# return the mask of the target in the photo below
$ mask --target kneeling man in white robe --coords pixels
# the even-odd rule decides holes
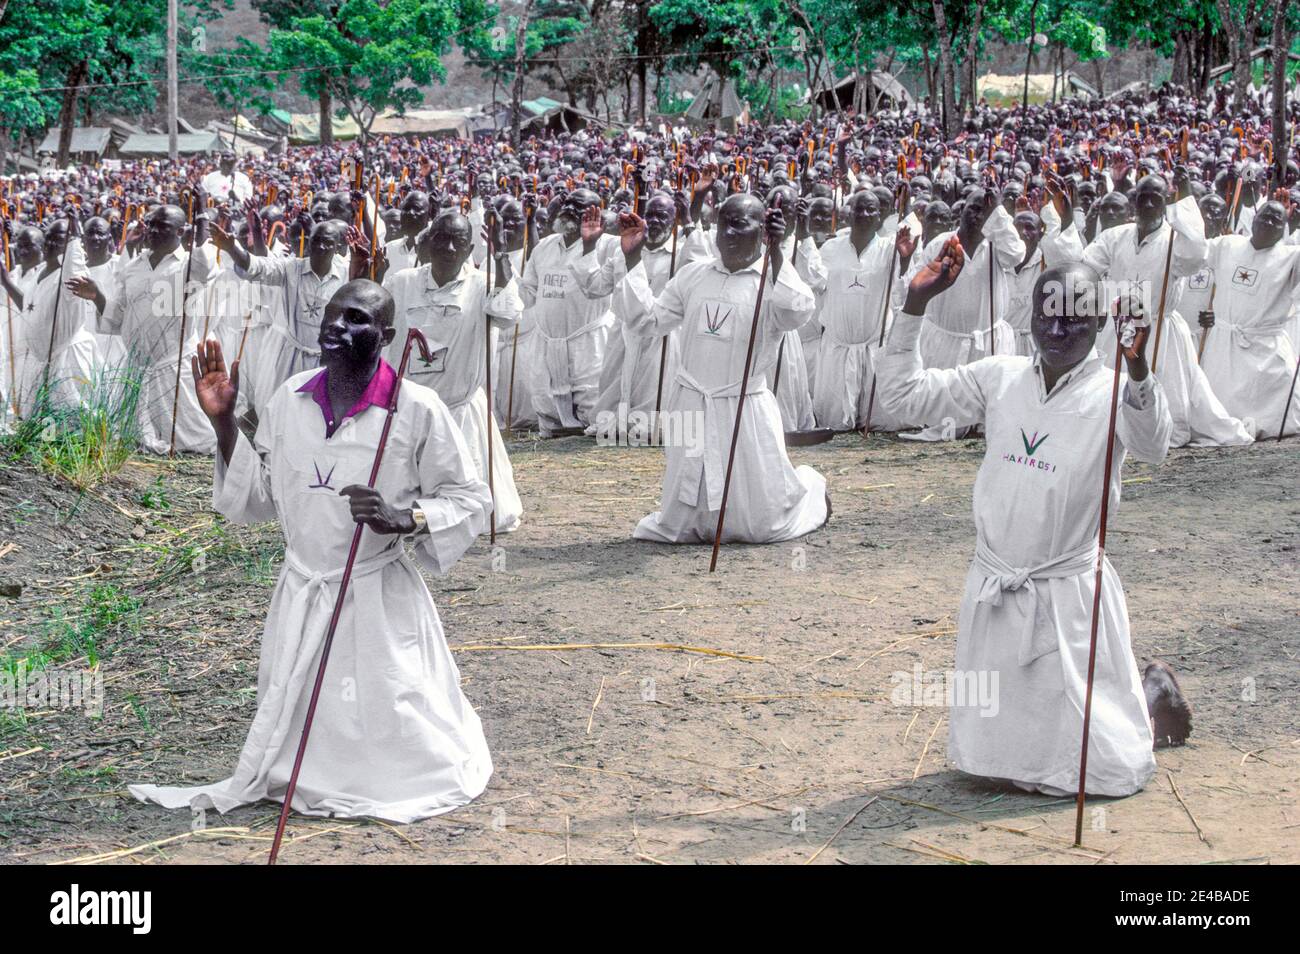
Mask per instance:
[[[355,523],[366,525],[344,603],[291,808],[303,814],[413,821],[462,807],[483,791],[493,768],[479,718],[460,688],[460,678],[427,587],[405,551],[404,538],[410,537],[419,561],[438,575],[446,572],[487,526],[490,499],[461,433],[436,392],[407,380],[402,383],[381,354],[394,335],[394,298],[376,283],[358,279],[341,287],[327,304],[319,336],[323,367],[294,374],[272,397],[252,445],[235,427],[238,362],[227,372],[219,342],[207,340],[192,363],[198,401],[217,434],[218,451],[214,480],[214,507],[239,524],[279,519],[285,538],[285,560],[265,625],[259,669],[257,710],[233,776],[213,784],[190,787],[130,786],[135,797],[169,807],[232,808],[263,799],[283,800]],[[375,489],[366,486],[394,389],[401,387]]]
[[[646,222],[634,215],[621,216],[621,239],[627,270],[626,289],[642,303],[640,309],[628,307],[624,319],[630,333],[659,338],[680,328],[681,361],[671,389],[665,397],[663,429],[666,465],[660,510],[642,519],[633,534],[638,539],[675,543],[711,543],[715,538],[729,451],[742,385],[747,393],[737,446],[722,542],[770,543],[793,539],[817,529],[830,518],[830,502],[824,477],[808,466],[793,467],[786,452],[781,414],[764,369],[774,369],[781,336],[808,321],[816,308],[814,295],[779,249],[786,225],[779,206],[766,210],[752,194],[734,194],[718,209],[717,257],[688,264],[655,297],[640,257],[646,234]],[[749,381],[742,381],[759,283],[765,235],[772,256],[759,319]]]
[[[955,668],[958,681],[997,680],[994,700],[957,699],[951,708],[948,759],[961,772],[1012,781],[1022,788],[1059,796],[1077,792],[1101,501],[1097,486],[1104,471],[1113,376],[1097,350],[1100,273],[1080,263],[1049,269],[1035,283],[1031,324],[1038,356],[997,355],[949,369],[923,369],[917,342],[927,300],[952,284],[964,264],[960,244],[952,240],[911,279],[902,315],[893,327],[881,371],[881,396],[888,408],[905,419],[930,420],[949,415],[961,425],[984,424],[988,449],[973,489],[977,542],[961,606]],[[1141,790],[1154,773],[1153,734],[1143,688],[1132,653],[1124,592],[1113,566],[1104,563],[1086,789],[1092,795],[1125,796]],[[1144,332],[1137,345],[1125,351],[1127,370],[1115,433],[1116,460],[1109,487],[1112,514],[1120,496],[1122,461],[1127,454],[1154,464],[1165,458],[1172,423],[1162,388],[1147,367]]]

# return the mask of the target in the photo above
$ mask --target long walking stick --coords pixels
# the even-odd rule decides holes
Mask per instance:
[[[1153,354],[1150,364],[1151,374],[1155,373],[1160,352],[1160,347],[1166,307],[1168,287],[1174,241],[1176,233],[1171,227],[1170,236],[1165,261],[1158,311]]]
[[[1113,458],[1123,345],[1120,335],[1120,324],[1117,313],[1115,320],[1116,326],[1116,351],[1103,480],[1097,555],[1096,559],[1089,653],[1083,722],[1078,791],[1076,798],[1076,819],[1075,846],[1081,845],[1090,724],[1100,612],[1101,593]]]
[[[1290,407],[1296,390],[1297,378],[1300,377],[1300,360],[1298,360],[1296,372],[1294,373],[1287,399],[1285,404],[1277,439],[1279,442],[1282,440]]]
[[[46,390],[48,395],[48,389],[53,356],[53,352],[58,324],[61,295],[64,279],[64,274],[68,253],[68,246],[72,239],[70,226],[59,266],[58,282],[56,289],[51,318],[51,329],[46,361],[43,376],[43,386]],[[35,294],[35,288],[33,288],[33,297]]]
[[[890,267],[884,297],[882,302],[878,348],[878,356],[882,354],[886,335],[886,328],[895,273],[898,269],[899,259],[896,239],[890,254]],[[872,385],[870,390],[866,420],[863,422],[862,434],[865,440],[869,438],[871,420],[878,379],[877,369],[873,361]],[[903,196],[901,193],[896,207],[900,219],[904,202]],[[903,227],[902,221],[898,227]]]
[[[6,298],[8,317],[7,328],[8,338],[11,403],[15,418],[20,417],[20,408],[17,392],[16,363],[13,324],[13,302],[6,292]],[[3,240],[4,262],[7,273],[11,274],[12,264],[8,230],[3,229]]]
[[[1202,363],[1202,358],[1210,328],[1207,327],[1202,329],[1197,355],[1198,365]],[[1208,304],[1207,311],[1212,311],[1215,295],[1217,291],[1217,281],[1212,286],[1211,293]]]
[[[236,362],[242,362],[245,346],[250,328],[252,312],[249,312],[246,317],[243,323],[243,328],[241,334],[240,344],[237,357]]]
[[[513,435],[513,392],[515,377],[519,331],[519,322],[516,322],[513,333],[511,352],[511,368],[509,377],[506,422],[506,430]],[[530,210],[525,205],[525,220],[520,272],[520,282],[523,278],[523,272],[526,268],[529,252],[528,239],[529,227],[532,215]]]
[[[709,570],[710,574],[715,571],[724,527],[725,516],[734,461],[753,356],[763,298],[771,257],[771,245],[764,250],[760,276],[743,373],[741,380],[736,415],[715,536]]]
[[[653,426],[653,434],[652,445],[659,446],[662,442],[660,423],[663,389],[669,340],[667,333],[662,338],[660,360]],[[671,281],[675,274],[679,225],[675,211],[671,248],[670,253],[670,267],[669,280]],[[682,183],[682,173],[679,165],[676,188],[680,191]],[[692,176],[692,202],[694,194],[694,180]]]
[[[179,336],[178,356],[174,392],[168,456],[174,458],[181,375],[187,327],[187,299],[193,259],[198,247],[192,237],[190,250],[187,257],[181,294],[181,322]],[[191,195],[190,206],[190,225],[193,226],[193,199]]]
[[[990,239],[988,244],[989,254],[988,284],[989,300],[989,319],[990,335],[988,352],[990,356],[996,354],[995,339],[995,322],[994,283],[995,249]]]
[[[485,306],[485,359],[486,381],[486,417],[485,428],[487,443],[487,478],[492,506],[490,517],[490,543],[495,546],[496,534],[496,520],[493,472],[493,436],[494,422],[492,402],[492,320],[486,306],[492,294],[493,278],[495,267],[492,251],[492,231],[494,223],[487,228],[485,265],[487,270]],[[492,214],[489,210],[485,215],[485,219]]]
[[[784,352],[784,348],[786,340],[785,334],[783,334],[778,347],[777,359],[772,388],[772,393],[775,399],[778,394]]]
[[[331,647],[350,580],[365,524],[357,523],[354,532],[338,592],[321,651],[321,657],[293,767],[284,798],[268,862],[272,866],[277,858],[321,690]],[[418,329],[410,329],[397,374],[397,383],[392,392],[367,486],[374,489],[381,464],[413,344],[417,346],[424,360],[431,361],[431,356],[426,339]]]

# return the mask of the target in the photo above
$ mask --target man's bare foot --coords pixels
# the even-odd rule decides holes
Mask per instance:
[[[1152,722],[1155,748],[1183,745],[1191,732],[1192,724],[1191,709],[1182,694],[1173,670],[1164,662],[1157,660],[1150,663],[1143,672],[1142,680],[1149,716]]]

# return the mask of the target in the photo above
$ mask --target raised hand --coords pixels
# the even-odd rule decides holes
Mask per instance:
[[[904,311],[909,314],[921,315],[929,301],[952,286],[964,267],[964,252],[957,237],[953,235],[945,243],[938,256],[920,269],[910,282]]]
[[[895,241],[896,250],[900,261],[907,261],[915,253],[917,242],[916,237],[912,235],[910,227],[902,224],[897,231]]]
[[[594,205],[588,207],[584,212],[580,222],[580,236],[587,253],[594,249],[598,239],[603,234],[604,228],[602,211],[598,206]]]
[[[238,388],[239,360],[235,361],[228,373],[220,343],[213,337],[200,342],[196,353],[191,359],[196,395],[200,407],[215,426],[227,423],[233,424]]]
[[[627,212],[619,214],[619,236],[621,248],[630,269],[639,260],[641,251],[646,241],[646,221],[634,213]]]
[[[229,253],[236,247],[235,237],[230,233],[219,223],[212,223],[209,228],[210,237],[213,245],[221,251]]]

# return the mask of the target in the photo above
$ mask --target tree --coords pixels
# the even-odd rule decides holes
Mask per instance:
[[[1265,14],[1275,8],[1274,0],[1215,0],[1221,26],[1226,35],[1232,72],[1234,102],[1239,109],[1246,101],[1251,77],[1251,56],[1254,46],[1254,34]]]
[[[327,95],[358,125],[364,142],[376,118],[389,107],[401,111],[424,101],[419,88],[446,77],[441,58],[450,48],[450,41],[463,27],[483,24],[488,10],[483,0],[391,0],[383,6],[373,0],[344,0],[329,16],[325,11],[292,20],[289,29],[273,29],[267,40],[273,63],[279,68],[317,74],[310,83],[322,99]],[[322,116],[322,143],[329,125]]]
[[[37,73],[39,86],[29,88],[40,103],[44,124],[58,118],[60,137],[58,164],[66,164],[77,114],[82,104],[93,102],[97,108],[137,112],[152,107],[157,93],[153,83],[139,81],[158,71],[162,51],[159,29],[165,18],[166,0],[136,0],[130,3],[115,3],[98,0],[24,0],[20,3],[6,5],[0,23],[0,76],[12,77],[24,69]],[[189,7],[211,11],[211,0],[190,0]],[[88,97],[87,88],[94,86],[95,92]]]

